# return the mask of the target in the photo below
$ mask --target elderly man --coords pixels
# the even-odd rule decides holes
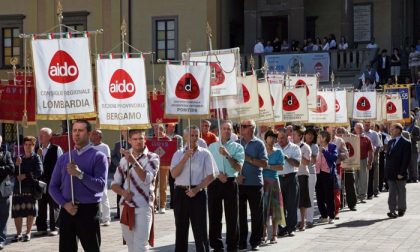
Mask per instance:
[[[39,136],[39,140],[40,144],[37,152],[41,157],[43,165],[43,173],[40,179],[49,185],[50,183],[51,177],[58,158],[63,154],[63,152],[60,146],[51,143],[50,141],[52,137],[52,129],[44,127],[40,129]],[[49,221],[50,235],[55,236],[59,234],[56,228],[56,221],[58,217],[59,207],[55,201],[51,197],[48,192],[38,201],[38,205],[39,211],[38,216],[36,220],[37,229],[40,235],[46,235],[48,227],[47,222],[47,218],[48,206],[49,208]]]
[[[222,218],[223,210],[222,206],[224,205],[226,224],[227,228],[226,237],[227,251],[236,251],[238,248],[239,229],[238,222],[238,186],[236,178],[241,170],[245,157],[243,146],[231,140],[232,129],[232,122],[226,121],[221,124],[221,141],[213,143],[209,146],[209,150],[215,159],[219,174],[216,180],[211,183],[208,188],[209,220],[210,224],[209,229],[210,246],[216,251],[223,251],[222,228]]]
[[[101,130],[97,129],[96,129],[91,132],[90,141],[92,145],[92,149],[93,148],[105,154],[108,160],[108,164],[112,163],[111,162],[111,153],[110,149],[108,145],[102,142],[102,139],[103,135]],[[106,182],[104,189],[103,196],[101,202],[101,224],[104,226],[109,226],[110,224],[111,219],[110,212],[110,205],[107,193],[108,189],[107,183]],[[106,174],[106,178],[108,178],[108,174]]]
[[[143,130],[131,130],[129,133],[129,142],[132,147],[130,150],[122,149],[123,156],[114,177],[111,188],[118,195],[122,196],[123,210],[121,218],[121,226],[124,239],[127,244],[129,252],[134,252],[147,251],[149,246],[149,236],[153,221],[153,207],[155,180],[159,167],[159,157],[156,153],[149,152],[145,144],[147,139]]]
[[[214,133],[210,132],[211,122],[208,120],[202,120],[201,123],[201,138],[205,141],[207,145],[209,145],[219,140],[218,139],[218,138]]]
[[[373,156],[373,147],[371,141],[368,137],[363,134],[363,123],[356,123],[354,129],[356,134],[360,139],[360,169],[356,173],[356,183],[358,198],[361,203],[366,203],[367,191],[368,187],[369,171],[372,167]]]
[[[411,160],[411,145],[409,141],[403,137],[401,135],[403,128],[401,124],[397,123],[390,126],[390,131],[392,138],[388,144],[389,147],[386,156],[385,172],[388,180],[389,192],[388,204],[389,210],[388,217],[393,218],[402,217],[405,213],[407,207],[406,202],[406,182],[408,175],[408,171]],[[398,209],[398,215],[396,212]]]
[[[280,128],[278,132],[278,143],[283,152],[285,156],[285,164],[283,170],[279,171],[279,177],[283,199],[285,212],[286,216],[286,227],[279,228],[279,235],[284,237],[287,233],[290,236],[294,236],[295,231],[297,223],[297,213],[299,198],[299,184],[297,174],[301,161],[302,156],[300,147],[289,140],[288,134],[288,130],[284,128]]]
[[[379,193],[379,153],[380,149],[384,146],[379,135],[376,131],[372,130],[371,127],[370,122],[365,122],[364,127],[364,135],[368,137],[371,141],[373,149],[373,156],[372,167],[369,172],[368,197],[368,199],[372,199],[373,194],[376,198],[377,197]]]
[[[247,201],[248,201],[251,214],[251,234],[249,242],[253,250],[258,250],[262,238],[263,232],[263,181],[262,170],[268,166],[268,155],[264,143],[254,135],[256,127],[255,121],[251,120],[245,120],[241,122],[241,138],[237,141],[244,147],[245,155],[245,162],[242,169],[241,176],[239,176],[239,222],[240,228],[239,249],[247,249],[248,226],[247,221]]]
[[[183,252],[188,251],[188,233],[190,221],[192,228],[196,247],[196,251],[200,252],[205,251],[209,251],[209,245],[207,233],[207,195],[204,189],[215,179],[218,174],[218,170],[211,154],[207,149],[198,146],[199,128],[195,126],[192,126],[184,130],[184,138],[187,144],[185,148],[177,151],[172,157],[170,171],[175,180],[174,210],[176,230],[175,252]]]

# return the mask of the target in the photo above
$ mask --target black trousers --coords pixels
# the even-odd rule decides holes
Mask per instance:
[[[334,182],[332,174],[326,173],[321,171],[317,176],[316,189],[316,195],[318,207],[322,218],[330,217],[330,219],[335,219],[334,191]]]
[[[234,178],[229,178],[228,182],[224,183],[217,179],[212,182],[208,187],[208,196],[209,228],[209,234],[210,246],[216,251],[223,251],[224,247],[222,237],[222,225],[223,203],[224,203],[225,218],[227,231],[226,234],[226,239],[227,251],[234,251],[238,249],[239,234],[238,215],[238,185]]]
[[[374,174],[374,168],[372,163],[372,166],[370,170],[369,169],[368,185],[367,197],[370,198],[372,198],[374,194],[373,186]]]
[[[174,201],[174,210],[176,230],[175,252],[184,252],[188,251],[188,242],[189,224],[191,223],[193,233],[197,252],[210,251],[207,233],[207,198],[206,193],[204,190],[198,193],[192,198],[186,195],[185,189],[175,188]]]
[[[347,204],[349,208],[353,208],[355,207],[357,202],[356,189],[355,181],[354,172],[346,171],[344,171],[343,182],[345,183],[341,183],[345,186],[346,200]],[[344,199],[343,190],[341,190],[341,198]],[[342,200],[341,203],[342,207],[344,207],[344,200]]]
[[[263,186],[251,186],[239,185],[239,228],[240,232],[239,241],[239,248],[246,247],[247,243],[248,232],[247,201],[248,201],[251,214],[251,235],[249,240],[250,246],[256,246],[260,245],[262,237],[263,231]]]
[[[100,211],[98,202],[92,204],[79,204],[77,213],[73,216],[68,213],[64,208],[61,208],[59,216],[59,226],[60,230],[59,247],[59,252],[78,252],[78,237],[84,250],[91,252],[99,252],[100,250],[101,239],[100,228]]]
[[[170,172],[169,171],[168,179],[170,190],[170,209],[173,209],[174,207],[174,190],[175,186],[174,181],[175,181]]]
[[[117,200],[117,218],[120,218],[120,204],[121,196],[117,194],[117,198],[116,196]]]
[[[381,151],[380,153],[379,151],[379,191],[382,192],[384,188],[384,184],[386,184],[384,168],[385,166],[385,152]]]
[[[296,230],[297,220],[297,212],[299,201],[299,186],[298,179],[296,173],[289,173],[284,177],[280,175],[279,177],[284,206],[285,213],[286,217],[286,227],[284,228],[279,226],[279,233],[289,232],[288,233]]]
[[[38,200],[38,215],[36,219],[37,230],[40,231],[47,231],[48,227],[47,222],[47,218],[48,206],[49,208],[49,227],[51,231],[57,230],[56,229],[56,221],[58,217],[60,209],[58,204],[52,199],[48,192],[44,194],[40,200]]]

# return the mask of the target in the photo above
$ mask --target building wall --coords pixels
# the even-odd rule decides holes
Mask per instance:
[[[315,27],[316,36],[321,38],[328,36],[333,32],[338,40],[341,35],[341,29],[340,25],[341,15],[341,7],[342,9],[341,1],[319,0],[318,1],[306,0],[305,3],[305,16],[317,16],[316,23],[316,29]]]

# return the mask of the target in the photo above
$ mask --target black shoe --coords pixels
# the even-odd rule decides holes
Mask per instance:
[[[239,248],[239,250],[246,250],[247,249],[247,245],[240,245]]]
[[[398,216],[401,217],[403,217],[405,215],[405,211],[401,210],[398,211]]]
[[[288,231],[288,235],[291,237],[294,237],[295,236],[295,232],[293,231],[289,232]]]
[[[374,197],[379,197],[379,195],[378,194],[374,194]]]
[[[48,232],[45,230],[40,230],[42,231],[38,231],[35,235],[38,237],[40,237],[48,235]]]
[[[24,234],[23,236],[23,240],[21,241],[25,242],[29,242],[31,239],[31,234],[30,233],[28,234]]]
[[[372,196],[368,196],[370,197],[367,197],[367,200],[372,200]]]
[[[350,211],[356,211],[358,210],[354,207],[352,207],[348,209],[350,209]]]
[[[11,242],[18,242],[23,240],[21,239],[23,239],[21,234],[19,235],[15,235],[11,240]]]
[[[364,200],[360,200],[360,203],[364,203],[363,204],[367,202]]]
[[[260,250],[259,245],[255,245],[257,246],[252,246],[251,252],[252,251],[259,251]]]
[[[387,213],[387,214],[389,218],[393,218],[394,219],[398,217],[398,215],[394,212],[391,212]]]
[[[285,230],[280,230],[282,231],[278,231],[278,235],[279,237],[283,237],[287,235],[289,233]]]

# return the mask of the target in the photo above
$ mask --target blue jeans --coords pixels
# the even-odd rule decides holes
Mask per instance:
[[[9,217],[10,203],[10,197],[0,197],[0,242],[4,242],[6,241],[7,231],[7,221]]]

